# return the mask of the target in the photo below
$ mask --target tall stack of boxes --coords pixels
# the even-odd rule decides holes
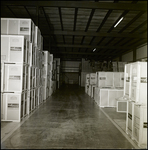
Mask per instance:
[[[56,67],[54,62],[55,62],[52,54],[49,55],[50,61],[49,59],[50,69],[50,80],[49,91],[49,95],[50,97],[52,93],[55,92],[56,88],[56,81],[54,77],[55,77],[55,73],[54,75],[55,71],[54,71]]]
[[[91,96],[100,107],[116,107],[116,98],[123,96],[124,86],[124,72],[95,72],[97,73],[92,73],[86,74],[85,91],[89,96]]]
[[[125,65],[125,70],[124,75],[126,80],[124,82],[125,87],[124,88],[124,97],[127,101],[126,121],[126,131],[131,137],[131,138],[137,142],[139,147],[146,148],[147,146],[147,62],[137,62],[133,63],[130,63]]]
[[[52,88],[51,84],[52,86],[52,70],[53,66],[52,65],[53,59],[53,55],[51,54],[47,51],[43,51],[43,55],[42,68],[42,77],[43,93],[44,93],[43,96],[44,97],[43,100],[46,100],[52,93],[53,92]]]
[[[42,68],[43,70],[42,64],[43,38],[39,29],[33,22],[31,19],[13,18],[1,18],[1,76],[1,121],[13,121],[20,122],[25,116],[29,114],[40,105],[43,101],[43,91],[42,79],[43,75]]]
[[[59,90],[60,84],[60,58],[54,58],[54,61],[56,61],[56,68],[55,71],[56,69],[55,74],[56,78],[55,76],[56,82],[56,86]]]
[[[116,98],[123,96],[123,92],[124,80],[124,73],[122,72],[96,72],[96,79],[97,79],[96,83],[95,94],[94,99],[99,106],[102,107],[116,107]]]

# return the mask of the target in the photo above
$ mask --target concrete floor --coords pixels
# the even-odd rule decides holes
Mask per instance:
[[[12,134],[7,135],[3,131],[7,129],[10,133],[9,123],[1,122],[1,130],[3,134],[0,135],[3,140],[1,144],[1,148],[6,149],[133,149],[138,148],[133,144],[119,131],[115,125],[111,120],[116,120],[116,122],[121,119],[125,120],[125,114],[113,112],[113,108],[102,108],[98,107],[94,100],[85,93],[84,89],[76,85],[70,85],[66,86],[63,86],[47,99],[46,103],[44,103],[29,117],[24,121],[20,123],[12,123],[13,128],[18,126]],[[104,114],[107,113],[108,117]]]

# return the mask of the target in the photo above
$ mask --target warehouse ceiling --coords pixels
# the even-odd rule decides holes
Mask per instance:
[[[43,37],[43,44],[44,50],[47,50],[55,56],[53,57],[58,57],[62,60],[71,60],[73,61],[80,60],[83,58],[90,60],[100,61],[109,60],[119,57],[123,54],[129,51],[133,50],[137,47],[147,42],[147,1],[135,1],[105,0],[96,0],[92,1],[1,1],[1,18],[31,18],[33,21],[39,28]],[[123,17],[122,21],[114,28],[115,24]]]

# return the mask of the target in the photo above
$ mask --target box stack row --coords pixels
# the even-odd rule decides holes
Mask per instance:
[[[103,107],[116,107],[116,98],[123,96],[124,77],[124,73],[122,72],[97,72],[95,73],[91,73],[86,75],[86,86],[84,87],[88,88],[88,95],[92,97],[94,99],[98,106]]]
[[[42,78],[43,92],[44,92],[43,96],[43,100],[45,100],[52,94],[54,90],[53,89],[54,84],[55,84],[52,80],[53,63],[53,54],[51,54],[47,51],[43,51],[43,55],[42,68]]]
[[[127,62],[115,62],[117,61],[113,62],[112,63],[113,72],[124,72],[125,64],[127,64]]]
[[[53,78],[56,82],[56,86],[59,90],[60,84],[60,73],[61,75],[60,68],[60,58],[54,58],[54,74]]]
[[[130,63],[125,65],[125,70],[124,74],[125,78],[124,83],[124,96],[122,97],[122,101],[127,104],[126,117],[126,133],[129,134],[131,138],[137,142],[139,147],[143,148],[147,148],[147,62],[137,62],[133,63]]]
[[[1,80],[1,121],[15,121],[20,122],[26,115],[30,114],[33,110],[37,108],[38,105],[42,103],[43,98],[42,80],[41,82],[42,72],[42,59],[43,43],[43,39],[39,28],[35,25],[31,19],[11,18],[1,18],[1,75],[2,73]]]

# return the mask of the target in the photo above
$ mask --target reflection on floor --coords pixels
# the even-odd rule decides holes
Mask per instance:
[[[94,100],[84,93],[84,88],[80,88],[79,86],[65,86],[55,92],[52,96],[47,99],[46,103],[43,103],[34,113],[29,116],[27,116],[25,120],[20,123],[8,122],[1,122],[1,136],[2,148],[11,149],[49,149],[56,148],[75,149],[83,148],[106,149],[136,149],[140,148],[123,134],[125,131],[125,113],[117,113],[115,108],[102,108],[98,107]],[[118,126],[120,129],[119,131]]]

